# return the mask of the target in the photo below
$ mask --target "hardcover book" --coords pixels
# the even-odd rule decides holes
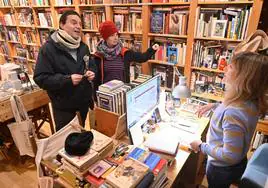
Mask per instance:
[[[91,131],[93,134],[94,138],[91,145],[91,149],[95,150],[96,152],[100,152],[113,142],[113,140],[109,137],[93,129],[91,129]]]
[[[69,162],[76,167],[81,171],[82,171],[86,168],[87,168],[96,161],[98,160],[98,153],[92,149],[89,149],[87,153],[85,155],[81,156],[74,156],[67,154],[64,148],[63,148],[59,151],[59,155],[60,155]]]
[[[106,171],[112,167],[111,165],[106,162],[102,160],[99,161],[92,165],[89,169],[89,173],[94,176],[98,178],[102,176]]]
[[[169,45],[167,49],[168,61],[170,63],[177,64],[178,62],[178,48],[174,45],[170,46]]]
[[[131,188],[135,187],[144,177],[147,172],[148,172],[149,168],[144,164],[134,159],[130,158],[124,161],[111,173],[107,176],[107,182],[114,186],[118,188],[127,188],[125,187]]]
[[[163,33],[164,18],[163,14],[164,16],[163,12],[160,12],[156,11],[158,12],[153,12],[151,16],[151,32],[154,33]]]

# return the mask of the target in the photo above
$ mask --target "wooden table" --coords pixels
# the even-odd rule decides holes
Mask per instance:
[[[37,89],[36,90],[30,91],[25,93],[20,96],[24,105],[26,110],[31,118],[35,126],[36,132],[38,135],[40,129],[44,123],[44,122],[48,122],[50,125],[51,132],[52,134],[55,132],[54,129],[50,112],[48,103],[49,104],[50,100],[45,90]],[[5,124],[9,121],[14,118],[10,102],[9,100],[5,100],[0,102],[0,125]],[[41,123],[37,120],[42,120]]]
[[[198,181],[198,172],[200,171],[202,164],[204,160],[204,155],[200,152],[196,154],[196,153],[185,151],[185,149],[179,149],[174,160],[168,168],[167,174],[168,180],[169,178],[169,183],[168,187],[196,187],[197,184],[201,184],[201,182],[203,178],[201,178],[201,181]],[[199,122],[200,125],[196,135],[199,135],[203,141],[205,141],[204,139],[206,135],[209,122],[209,118],[203,118],[199,119],[200,123]],[[61,178],[65,180],[64,181],[68,182],[68,184],[73,186],[74,184],[75,176],[68,173],[65,178],[65,176],[61,176]],[[42,164],[47,167],[54,172],[59,167],[49,161],[42,161]],[[129,140],[127,136],[126,136],[118,140],[114,140],[114,148],[121,142],[123,142],[129,144]]]

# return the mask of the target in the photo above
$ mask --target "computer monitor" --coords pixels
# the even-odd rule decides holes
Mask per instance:
[[[151,117],[153,112],[157,107],[159,103],[160,95],[160,84],[161,80],[160,75],[156,75],[140,85],[131,90],[126,93],[126,109],[127,125],[127,129],[128,131],[134,126],[140,127]]]

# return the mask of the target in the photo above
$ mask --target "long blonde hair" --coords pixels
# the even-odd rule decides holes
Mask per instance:
[[[260,117],[264,117],[267,112],[268,106],[268,96],[267,98],[268,92],[268,56],[252,52],[242,52],[233,57],[232,61],[236,74],[234,79],[231,84],[231,88],[225,92],[224,105],[228,105],[239,102],[246,101],[251,101],[256,104],[259,111]]]

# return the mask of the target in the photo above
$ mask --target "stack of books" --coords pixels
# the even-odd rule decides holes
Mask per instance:
[[[65,149],[63,148],[59,151],[59,155],[62,157],[61,161],[63,165],[64,169],[66,169],[74,174],[78,179],[83,180],[84,175],[87,174],[88,170],[90,167],[92,165],[104,156],[108,155],[108,153],[112,150],[113,146],[113,140],[105,135],[93,129],[91,130],[94,136],[94,138],[90,147],[89,151],[83,156],[72,156],[66,153]]]
[[[97,103],[98,107],[99,107],[106,110],[117,113],[117,114],[122,115],[126,112],[125,102],[125,98],[126,92],[130,90],[131,88],[131,86],[125,84],[121,81],[117,80],[112,80],[99,86],[97,93]]]

